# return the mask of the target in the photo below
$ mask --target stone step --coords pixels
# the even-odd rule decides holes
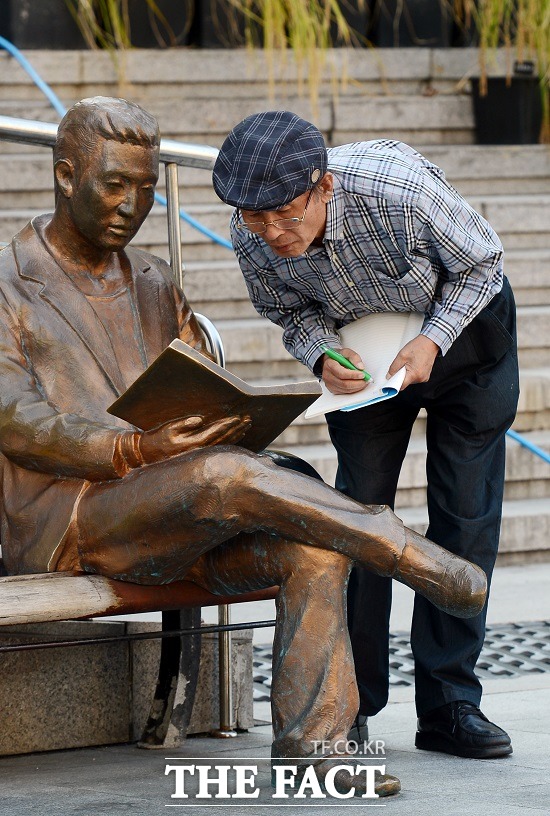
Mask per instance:
[[[488,194],[496,195],[532,193],[536,192],[547,193],[550,188],[550,152],[545,145],[520,146],[516,145],[493,145],[489,146],[473,145],[428,145],[417,147],[419,151],[445,171],[446,177],[469,201],[476,196]]]
[[[142,103],[159,117],[162,130],[174,136],[192,132],[215,144],[239,118],[266,106],[291,108],[330,131],[335,143],[364,138],[380,133],[396,133],[415,144],[473,142],[471,100],[464,91],[464,78],[476,70],[478,55],[476,49],[435,50],[423,48],[403,49],[335,49],[328,54],[315,117],[306,93],[296,96],[304,70],[289,54],[277,64],[275,72],[276,84],[269,82],[268,55],[262,51],[246,54],[242,49],[213,51],[178,49],[165,52],[133,50],[115,65],[108,55],[100,52],[32,52],[32,63],[67,105],[81,98],[99,93],[127,97]],[[46,104],[27,76],[6,53],[0,55],[0,98],[4,107],[12,110],[18,105],[27,111],[26,115]],[[335,102],[333,96],[333,77],[349,79]],[[490,73],[505,74],[505,56],[499,52]],[[418,104],[410,105],[412,97]]]
[[[18,99],[8,100],[0,99],[0,115],[52,123],[58,123],[61,117],[39,90],[37,99],[30,101]]]
[[[531,558],[548,559],[550,552],[550,503],[547,498],[530,498],[532,499],[504,500],[503,508],[499,552],[499,560],[509,562],[521,562],[527,557]],[[402,518],[406,525],[422,533],[426,531],[428,523],[427,507],[402,507],[397,514]]]
[[[375,138],[386,138],[389,133],[395,138],[407,141],[413,139],[415,144],[460,144],[473,142],[473,110],[471,100],[467,95],[447,95],[417,96],[411,105],[411,96],[404,94],[395,94],[384,97],[380,96],[370,96],[364,100],[364,104],[358,104],[357,98],[343,97],[338,100],[335,106],[335,125],[332,131],[332,138],[334,145]]]
[[[372,95],[359,106],[356,98],[339,100],[335,109],[337,126],[333,126],[330,106],[322,106],[316,117],[316,125],[324,132],[332,131],[332,141],[336,144],[385,136],[390,132],[396,138],[409,142],[413,136],[415,143],[431,144],[443,141],[454,144],[472,141],[473,118],[471,100],[466,96],[455,95],[431,97],[417,96],[412,106],[410,94],[387,96]],[[258,86],[257,92],[240,97],[230,94],[214,100],[192,94],[186,97],[182,95],[177,102],[172,95],[165,97],[155,93],[147,100],[131,95],[135,101],[146,103],[148,109],[158,120],[164,134],[173,138],[203,142],[208,133],[207,143],[219,146],[233,125],[246,116],[265,108],[265,97]],[[50,121],[57,121],[59,117],[47,101],[10,101],[0,101],[0,114]],[[307,118],[311,116],[309,102],[304,98],[289,94],[285,101],[286,107]],[[79,99],[65,97],[63,101],[67,107]]]
[[[47,147],[42,147],[38,146],[21,144],[16,142],[0,141],[0,154],[4,157],[11,155],[16,156],[15,161],[20,161],[26,156],[30,161],[39,156],[42,156],[51,161],[51,149]],[[5,115],[12,115],[8,113]]]
[[[550,325],[550,306],[541,305],[541,306],[518,306],[517,308],[518,360],[521,368],[542,368],[548,366],[548,349],[550,345],[549,329]]]
[[[550,494],[550,468],[546,462],[513,440],[507,437],[506,491],[505,498],[511,500],[546,498],[550,509],[548,498]],[[414,435],[411,439],[401,472],[396,500],[396,508],[411,507],[423,507],[425,503],[426,479],[425,467],[426,453],[426,444],[424,435]],[[328,484],[334,485],[336,470],[336,453],[330,443],[308,445],[286,446],[289,451],[309,462]],[[550,452],[550,430],[524,433],[525,438],[547,452]],[[272,447],[282,448],[277,439]]]
[[[508,277],[513,288],[517,305],[550,305],[550,249],[533,249],[525,248],[506,250],[504,262],[505,273]]]
[[[258,84],[265,92],[269,85],[268,77],[269,55],[260,49],[249,54],[243,49],[202,49],[198,51],[184,48],[160,50],[151,50],[134,48],[122,55],[117,66],[107,51],[66,51],[32,50],[28,58],[44,80],[55,87],[62,87],[72,80],[73,86],[115,85],[120,94],[124,89],[122,82],[131,90],[137,91],[151,85],[157,90],[190,85],[195,88],[213,85],[223,88],[224,95],[230,87],[242,88],[249,84]],[[414,48],[365,49],[345,48],[332,49],[327,55],[327,69],[333,68],[351,80],[349,92],[353,92],[358,83],[376,81],[384,94],[393,90],[384,84],[406,79],[426,83],[447,83],[462,79],[477,67],[478,52],[475,48],[443,49],[418,47]],[[14,89],[34,86],[29,77],[5,51],[0,53],[0,84],[8,94]],[[299,65],[290,52],[284,61],[280,61],[280,79],[288,83],[297,78]],[[503,48],[493,54],[488,70],[490,75],[505,75],[509,55]]]
[[[416,144],[465,144],[473,142],[473,116],[471,99],[465,95],[414,96],[414,105],[408,92],[389,96],[371,95],[359,105],[356,97],[342,98],[335,104],[333,116],[330,104],[321,106],[315,118],[316,125],[330,137],[330,143],[337,144],[377,138],[386,138],[389,132],[395,138]],[[132,100],[143,104],[158,119],[163,135],[186,141],[203,142],[219,146],[229,131],[240,119],[266,108],[265,96],[259,87],[256,92],[239,98],[231,93],[214,100],[194,94],[164,97],[156,93],[145,99],[131,95]],[[56,122],[60,118],[47,101],[19,100],[0,101],[0,114]],[[307,119],[312,119],[309,102],[305,98],[289,93],[284,106]],[[63,102],[68,107],[81,97],[64,97]]]
[[[517,414],[514,427],[517,431],[542,430],[550,430],[550,368],[520,368],[520,395]]]
[[[426,156],[444,169],[448,179],[461,193],[469,198],[487,194],[505,195],[548,192],[550,181],[550,152],[544,145],[514,146],[483,146],[471,145],[450,147],[429,145],[419,148]],[[17,144],[0,141],[0,208],[11,207],[38,207],[49,206],[52,194],[52,166],[50,150],[36,150],[30,154],[22,149],[19,153]],[[180,173],[181,188],[180,193],[182,202],[186,205],[190,203],[218,203],[212,187],[210,173],[196,168],[181,168]],[[164,189],[164,173],[160,174],[159,189]]]
[[[267,55],[261,50],[249,54],[243,49],[202,49],[198,52],[191,49],[180,48],[163,50],[132,49],[123,55],[118,67],[106,51],[63,51],[33,50],[29,57],[33,65],[45,80],[55,88],[118,85],[117,92],[122,93],[121,81],[125,83],[127,91],[142,92],[151,85],[157,94],[177,93],[182,86],[198,90],[215,86],[225,95],[233,89],[245,89],[251,85],[259,87],[265,94],[269,88]],[[460,78],[476,55],[470,53],[460,67],[446,66],[444,56],[428,48],[406,49],[377,49],[375,54],[366,50],[339,48],[329,54],[329,61],[341,74],[345,71],[347,78],[356,82],[401,80],[422,81],[432,74],[448,78]],[[34,88],[32,81],[7,53],[0,51],[0,86],[5,94],[12,94],[15,99],[21,98],[23,88]],[[296,80],[298,75],[296,62],[290,52],[284,62],[280,60],[281,79],[288,83]],[[38,91],[33,98],[41,99]]]
[[[470,204],[487,219],[500,236],[524,232],[531,233],[548,233],[548,225],[550,221],[550,194],[541,193],[529,195],[516,194],[512,195],[486,195],[479,197],[474,196],[469,199]]]
[[[252,320],[242,319],[217,321],[218,328],[224,339],[228,361],[237,375],[247,379],[259,378],[265,375],[262,370],[265,365],[265,361],[269,360],[271,365],[278,363],[282,364],[285,371],[297,373],[296,362],[283,347],[281,339],[282,330],[261,317]],[[520,366],[525,367],[544,367],[548,362],[550,306],[520,306],[518,310],[518,344],[520,351]],[[274,377],[289,376],[278,372],[269,373]]]
[[[254,317],[256,313],[249,303],[247,291],[237,260],[229,251],[225,260],[205,261],[188,261],[185,265],[185,289],[188,299],[197,310],[205,312],[213,319],[228,317]],[[508,250],[505,257],[505,270],[514,290],[517,305],[550,305],[550,249],[528,250]],[[232,315],[227,313],[226,308],[233,309]]]
[[[531,249],[550,249],[550,234],[547,227],[550,222],[550,195],[537,194],[529,196],[487,196],[472,199],[472,204],[484,214],[499,234],[506,250]],[[155,205],[133,243],[150,251],[166,253],[167,237],[166,210],[159,205]],[[211,230],[227,239],[231,209],[220,202],[216,204],[195,204],[186,208],[190,214]],[[211,254],[205,258],[203,254],[203,247],[211,244],[211,240],[182,222],[182,240],[187,258],[207,260],[227,257],[227,249],[213,246],[207,247]],[[3,240],[8,240],[34,215],[42,211],[26,207],[21,209],[10,209],[0,210]]]
[[[550,368],[538,370],[525,369],[520,372],[520,398],[514,428],[518,432],[550,432]],[[275,446],[283,449],[301,445],[316,445],[326,443],[330,441],[324,416],[308,420],[300,416],[287,428],[275,442]],[[413,435],[425,434],[426,428],[426,414],[422,408],[413,428]]]

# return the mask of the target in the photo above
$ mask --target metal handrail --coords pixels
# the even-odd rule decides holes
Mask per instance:
[[[0,140],[9,141],[15,141],[26,144],[54,147],[57,131],[57,124],[0,115]],[[164,163],[174,163],[181,166],[212,170],[218,154],[218,149],[209,146],[183,142],[167,139],[161,139],[160,150],[160,160]]]
[[[222,367],[225,367],[225,353],[222,338],[215,325],[206,317],[198,312],[194,312],[196,318],[202,331],[206,338],[211,352],[215,358],[216,362]]]

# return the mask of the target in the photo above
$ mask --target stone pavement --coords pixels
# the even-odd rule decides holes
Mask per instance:
[[[180,751],[145,751],[130,745],[0,758],[0,816],[27,816],[32,813],[65,816],[111,815],[156,816],[174,807],[191,816],[202,816],[207,812],[269,816],[285,811],[295,813],[302,807],[314,808],[318,816],[338,814],[345,808],[384,807],[390,816],[539,816],[550,814],[550,671],[508,679],[486,680],[483,711],[512,734],[514,755],[500,760],[467,760],[414,749],[415,716],[412,687],[393,688],[389,706],[371,721],[371,738],[385,741],[385,755],[372,758],[374,764],[386,763],[386,771],[400,777],[403,790],[398,796],[387,799],[273,799],[269,779],[270,726],[266,723],[235,739],[221,741],[203,737],[190,738]],[[490,623],[550,620],[550,563],[496,569],[490,617]],[[165,773],[166,765],[242,764],[241,757],[250,758],[245,764],[257,766],[256,786],[261,790],[258,799],[196,800],[192,794],[198,789],[185,779],[189,799],[173,798],[176,772]],[[394,628],[407,628],[409,598],[397,589]],[[267,704],[258,705],[257,717],[267,717]]]

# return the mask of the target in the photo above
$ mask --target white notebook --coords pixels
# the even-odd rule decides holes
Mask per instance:
[[[389,367],[399,352],[406,344],[420,333],[424,319],[424,314],[418,313],[385,312],[368,315],[340,329],[338,333],[343,347],[353,349],[361,356],[366,370],[373,378],[362,391],[353,394],[341,395],[332,394],[321,382],[322,395],[306,410],[305,419],[316,417],[337,410],[351,411],[370,404],[394,397],[399,391],[404,380],[406,371],[404,366],[387,381],[386,377]]]

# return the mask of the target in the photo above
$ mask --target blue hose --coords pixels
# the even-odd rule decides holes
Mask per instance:
[[[203,234],[215,242],[228,249],[232,250],[232,246],[231,242],[215,233],[207,227],[203,225],[183,210],[180,208],[180,217],[195,229]],[[159,203],[166,207],[167,205],[167,199],[157,193],[155,193],[155,200]]]
[[[29,62],[23,55],[14,45],[4,38],[0,36],[0,46],[11,54],[32,79],[36,85],[44,94],[48,99],[61,118],[67,111],[51,88],[42,79]]]
[[[65,115],[66,109],[49,85],[43,80],[30,63],[19,50],[10,42],[0,35],[0,47],[9,52],[27,73],[31,78],[35,84],[44,94],[50,102],[60,117]],[[208,228],[203,225],[182,209],[180,209],[180,218],[192,227],[206,236],[211,240],[227,249],[232,250],[232,245],[230,241],[218,235]],[[166,199],[155,193],[155,200],[164,206],[167,205]]]
[[[533,453],[541,458],[546,462],[550,464],[550,454],[528,440],[526,438],[515,431],[510,429],[506,432],[508,436],[513,439]]]

